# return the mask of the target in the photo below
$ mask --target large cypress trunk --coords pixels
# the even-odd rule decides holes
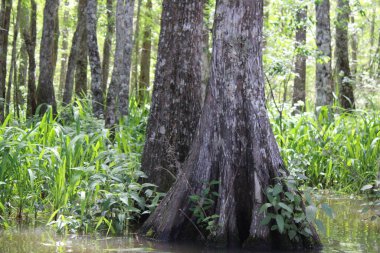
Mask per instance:
[[[340,104],[343,108],[348,109],[355,109],[355,104],[353,88],[353,82],[350,70],[349,60],[348,39],[348,26],[350,11],[349,0],[338,0],[337,12],[336,33],[336,48],[335,52],[336,64],[336,74],[337,84],[339,88],[339,98]]]
[[[262,34],[263,0],[219,0],[217,4],[215,18],[210,84],[206,93],[206,97],[197,133],[188,156],[175,183],[157,208],[150,216],[139,231],[142,235],[168,241],[186,239],[194,240],[196,218],[191,209],[190,195],[202,196],[211,181],[216,180],[220,183],[214,190],[218,193],[216,203],[208,212],[218,215],[215,231],[209,235],[208,239],[221,246],[243,246],[249,248],[269,249],[283,246],[282,242],[287,242],[287,235],[281,236],[275,232],[271,232],[269,227],[259,225],[265,216],[258,211],[266,199],[263,193],[267,187],[275,182],[277,178],[285,174],[281,157],[266,112],[262,60]],[[319,244],[318,237],[314,230],[312,243]]]
[[[111,128],[117,124],[120,118],[128,114],[129,92],[130,74],[131,68],[133,40],[132,41],[133,29],[134,0],[122,1],[124,0],[118,0],[117,4],[116,23],[116,45],[114,61],[114,67],[107,97],[107,105],[105,121],[106,127]]]
[[[87,0],[80,0],[78,4],[78,17],[77,26],[75,32],[73,36],[72,43],[69,56],[66,76],[63,97],[63,104],[65,105],[70,103],[72,98],[74,83],[74,76],[76,72],[76,68],[78,63],[78,59],[80,52],[81,46],[84,43],[87,43],[87,40],[83,43],[82,38],[87,38],[86,34],[87,30],[86,25],[86,12],[85,14],[87,4]],[[83,57],[83,53],[87,57],[87,52],[81,52]],[[86,69],[86,83],[87,81],[87,67]],[[84,50],[87,50],[87,45],[86,45]],[[80,59],[83,61],[86,59]],[[86,62],[87,64],[87,58]]]
[[[88,59],[88,55],[87,34],[87,30],[82,28],[82,32],[79,47],[75,71],[76,71],[75,76],[75,92],[76,96],[81,97],[85,97],[87,93],[87,77]]]
[[[46,2],[44,10],[43,29],[40,51],[40,67],[39,84],[37,90],[37,105],[41,105],[40,113],[44,113],[47,109],[46,105],[51,105],[55,114],[56,112],[56,103],[53,82],[55,66],[56,59],[55,55],[56,39],[56,25],[59,4],[59,0],[51,0]]]
[[[102,71],[99,52],[98,48],[97,35],[97,0],[88,0],[87,4],[87,8],[86,12],[87,16],[86,24],[87,28],[88,53],[91,70],[91,80],[92,102],[94,115],[99,118],[103,113],[103,96],[102,87]]]
[[[184,161],[188,153],[198,123],[201,107],[201,59],[202,41],[203,7],[202,1],[180,0],[182,1],[164,0],[163,5],[161,30],[155,79],[150,116],[148,122],[146,141],[142,158],[142,169],[147,175],[149,181],[157,185],[160,191],[167,191],[174,181],[173,177],[177,174],[177,164]]]
[[[322,0],[320,1],[316,1],[316,18],[317,22],[316,27],[316,41],[317,47],[319,52],[318,57],[316,64],[316,106],[333,105],[333,84],[332,73],[331,60],[332,56],[331,49],[331,41],[330,18],[330,4],[329,0]]]
[[[296,52],[295,73],[296,75],[294,79],[293,96],[293,105],[295,105],[298,101],[302,101],[305,105],[306,97],[306,57],[303,50],[297,50],[300,48],[304,47],[306,43],[306,33],[307,11],[307,7],[301,7],[297,12],[296,17],[297,15],[296,44]],[[297,109],[302,111],[304,108],[304,106],[298,106]]]
[[[7,66],[8,44],[9,33],[10,21],[10,16],[12,8],[12,1],[2,0],[1,4],[0,21],[0,122],[4,122],[4,107],[6,88],[6,80]]]
[[[37,106],[36,85],[36,66],[35,53],[37,33],[36,32],[36,24],[37,8],[35,0],[31,0],[30,3],[31,4],[30,11],[30,25],[29,29],[24,27],[23,32],[23,37],[25,42],[26,48],[28,55],[28,85],[27,91],[28,89],[27,98],[27,110],[26,114],[28,118],[34,115],[36,111]]]

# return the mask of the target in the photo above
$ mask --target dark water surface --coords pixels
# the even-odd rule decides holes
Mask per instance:
[[[249,251],[235,250],[204,249],[194,245],[184,245],[160,244],[138,240],[134,236],[126,237],[111,237],[81,236],[73,235],[61,236],[44,229],[29,229],[25,230],[15,229],[14,230],[0,231],[0,253],[36,253],[71,252],[75,253],[122,252],[155,252],[188,253],[205,252],[209,253],[224,252],[247,252]],[[319,214],[319,218],[323,220],[326,227],[326,235],[321,235],[324,246],[323,253],[338,252],[359,252],[380,253],[380,219],[373,221],[369,221],[370,214],[360,214],[362,201],[354,199],[338,197],[325,200],[333,208],[335,215],[335,219],[328,219],[324,214]]]

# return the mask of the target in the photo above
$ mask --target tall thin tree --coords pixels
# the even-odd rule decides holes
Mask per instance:
[[[68,8],[69,4],[69,0],[65,0],[65,5],[63,21],[62,38],[62,50],[61,61],[60,78],[58,92],[58,99],[62,99],[63,97],[63,92],[65,85],[66,72],[67,68],[68,54],[67,49],[68,51],[68,36],[69,30],[68,26],[69,20],[69,10]]]
[[[56,104],[54,87],[53,85],[54,73],[56,62],[55,49],[57,46],[57,33],[56,33],[58,9],[59,5],[59,0],[50,0],[45,3],[43,22],[43,27],[40,50],[40,69],[39,82],[37,90],[37,105],[41,106],[41,113],[44,113],[47,109],[47,105],[51,105],[55,114],[56,112]]]
[[[102,84],[102,89],[104,98],[105,98],[107,90],[109,72],[110,68],[110,63],[112,44],[112,40],[114,33],[115,27],[114,23],[115,23],[113,0],[107,0],[106,8],[107,12],[107,31],[104,43],[103,52],[102,72],[103,71],[102,77],[103,75]]]

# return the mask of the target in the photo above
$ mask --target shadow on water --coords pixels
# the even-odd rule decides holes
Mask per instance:
[[[80,236],[74,235],[61,236],[42,228],[36,229],[17,229],[5,231],[0,231],[0,253],[38,253],[65,252],[82,253],[113,252],[117,253],[126,252],[150,252],[191,253],[199,252],[212,253],[248,252],[249,251],[236,250],[205,249],[195,245],[173,244],[165,244],[149,242],[137,239],[135,236],[123,237]],[[330,219],[321,213],[318,217],[323,220],[326,227],[326,235],[321,235],[324,245],[322,253],[343,252],[363,252],[376,253],[380,252],[380,220],[370,221],[367,215],[359,213],[363,201],[355,199],[341,198],[329,198],[321,201],[326,202],[334,209],[335,219]]]

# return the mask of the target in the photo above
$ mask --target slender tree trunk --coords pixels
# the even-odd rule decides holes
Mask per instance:
[[[3,0],[1,1],[0,24],[0,122],[4,122],[4,107],[6,95],[6,82],[7,66],[8,44],[9,32],[10,22],[10,18],[12,7],[12,0]]]
[[[118,122],[120,118],[128,114],[129,92],[129,88],[131,67],[133,42],[133,24],[134,0],[129,0],[125,2],[122,0],[118,0],[117,4],[116,23],[116,45],[114,61],[114,67],[110,85],[107,97],[107,106],[105,124],[107,128],[113,128]]]
[[[70,103],[72,99],[73,90],[74,82],[74,77],[79,55],[81,49],[80,46],[82,42],[83,33],[86,33],[87,30],[86,25],[86,12],[87,0],[80,0],[78,4],[78,15],[77,26],[75,32],[73,36],[68,62],[67,73],[66,72],[65,86],[63,96],[63,104],[66,105]],[[86,70],[86,78],[87,76],[87,68]],[[87,50],[87,44],[86,47]]]
[[[88,49],[89,61],[91,69],[91,84],[93,111],[95,116],[98,117],[103,114],[103,102],[102,81],[102,71],[99,53],[98,47],[97,36],[97,0],[88,0],[86,9],[87,19],[86,23],[87,27],[87,33]]]
[[[37,8],[35,0],[30,0],[31,7],[30,8],[30,25],[29,29],[24,27],[23,32],[23,36],[25,43],[28,55],[28,82],[27,105],[27,114],[26,112],[27,118],[31,117],[35,114],[37,107],[36,82],[36,66],[35,53],[37,33],[36,30]]]
[[[372,1],[372,11],[370,29],[370,42],[369,57],[369,61],[368,65],[369,73],[370,77],[373,77],[373,70],[375,58],[373,56],[374,51],[375,35],[376,16],[377,10],[377,5],[376,0]]]
[[[136,98],[137,101],[139,101],[139,82],[138,73],[140,50],[140,32],[141,14],[142,0],[138,0],[137,9],[136,20],[134,36],[134,41],[133,43],[134,47],[133,51],[134,51],[133,63],[132,66],[133,66],[131,82],[133,84],[133,88],[131,88],[132,92],[135,90]],[[146,9],[146,10],[148,14],[144,16],[145,20],[150,18],[146,16],[150,14],[151,8],[150,9]],[[147,0],[147,4],[149,1],[151,0]]]
[[[65,8],[63,20],[64,24],[62,25],[64,26],[62,30],[62,49],[61,62],[60,79],[58,93],[58,99],[61,100],[63,99],[63,94],[64,90],[67,66],[68,56],[68,51],[67,53],[68,47],[68,36],[69,10],[68,11],[69,1],[67,0],[65,2]]]
[[[202,78],[201,59],[202,49],[203,5],[202,1],[195,1],[185,0],[178,2],[164,0],[163,5],[161,30],[155,79],[150,116],[148,122],[146,141],[142,158],[142,168],[148,177],[148,181],[157,185],[159,191],[167,191],[174,181],[174,177],[177,173],[178,163],[184,162],[193,139],[201,110],[201,88]]]
[[[352,76],[351,75],[349,61],[348,38],[348,24],[349,20],[350,12],[349,0],[338,0],[337,12],[336,33],[336,48],[335,52],[336,64],[336,68],[337,84],[339,88],[339,98],[341,106],[346,109],[354,109],[355,105]]]
[[[297,19],[296,42],[296,52],[295,73],[296,75],[294,79],[293,94],[293,105],[300,101],[302,101],[304,105],[302,106],[297,106],[297,111],[303,111],[305,107],[306,97],[306,55],[304,55],[303,50],[299,50],[305,46],[306,42],[306,33],[307,11],[307,7],[302,6],[297,12]]]
[[[54,27],[54,38],[53,55],[53,73],[55,73],[58,57],[59,39],[60,35],[59,24],[59,19],[58,12],[57,10],[57,14],[55,18]],[[54,74],[53,76],[53,84],[54,82]]]
[[[86,29],[82,29],[82,31],[78,53],[75,72],[76,70],[75,83],[75,95],[81,98],[85,97],[87,93],[87,80],[88,58],[87,31]]]
[[[11,95],[12,83],[16,92],[17,90],[16,85],[17,79],[17,74],[15,79],[14,77],[14,73],[17,73],[17,65],[16,67],[17,59],[17,54],[16,56],[17,50],[17,44],[19,28],[20,17],[21,7],[21,0],[18,0],[17,7],[16,20],[13,27],[13,39],[12,46],[11,61],[11,65],[9,73],[8,84],[8,86],[6,94],[6,104],[5,115],[8,115],[10,111],[11,97]],[[16,102],[15,100],[14,103]]]
[[[377,76],[375,77],[380,78],[380,29],[379,27],[378,34],[378,44],[376,52],[377,62]]]
[[[318,58],[316,64],[316,106],[333,105],[333,80],[331,62],[332,57],[331,50],[331,41],[330,18],[330,5],[329,0],[322,0],[320,1],[316,1],[316,18],[317,22],[316,29],[316,40],[317,46],[319,53]]]
[[[59,0],[50,0],[46,2],[44,10],[43,29],[40,51],[40,67],[39,84],[37,90],[37,105],[41,106],[40,114],[43,114],[47,109],[47,105],[51,105],[55,114],[56,112],[56,104],[54,88],[53,83],[56,60],[55,50],[57,43],[56,35],[58,10],[59,4]]]
[[[351,64],[352,74],[354,79],[356,80],[357,78],[357,64],[358,42],[358,38],[357,31],[356,28],[351,36],[351,57],[352,59]],[[351,23],[354,24],[355,24],[355,19],[353,15],[351,17]]]
[[[219,246],[230,247],[241,246],[255,250],[278,248],[319,245],[319,239],[313,227],[308,224],[313,233],[313,239],[304,238],[299,242],[290,243],[287,234],[280,235],[277,231],[270,231],[271,224],[265,226],[260,224],[266,215],[258,211],[266,199],[264,193],[266,188],[276,182],[276,178],[286,174],[279,150],[274,137],[266,111],[262,61],[262,48],[263,0],[218,0],[216,10],[210,83],[196,136],[189,153],[176,182],[139,231],[143,235],[159,240],[194,240],[195,226],[197,218],[192,211],[191,195],[201,196],[212,181],[219,181],[218,185],[208,191],[214,191],[218,194],[213,198],[214,202],[206,212],[207,216],[216,215],[215,232],[208,234],[203,234],[204,238]],[[210,195],[204,197],[200,202],[205,201]],[[194,40],[191,36],[187,39]]]
[[[152,36],[152,29],[151,25],[152,21],[152,0],[147,0],[145,8],[146,12],[144,28],[143,35],[143,41],[141,55],[140,69],[140,73],[138,89],[138,95],[139,93],[138,100],[140,105],[142,105],[148,95],[148,90],[150,83],[150,78],[151,58]]]
[[[18,77],[17,76],[18,83],[17,81],[18,85],[17,93],[15,93],[16,97],[14,99],[19,106],[18,108],[17,106],[17,112],[19,115],[18,111],[20,107],[23,108],[25,103],[25,101],[23,97],[23,93],[21,87],[26,87],[27,80],[28,62],[28,56],[27,52],[26,45],[23,40],[22,45],[20,51],[20,55]]]
[[[113,0],[107,0],[107,32],[104,43],[103,52],[103,58],[102,69],[103,73],[102,86],[103,95],[104,99],[106,98],[108,79],[110,67],[110,60],[112,45],[112,40],[114,33],[115,28],[114,21],[114,15]]]

